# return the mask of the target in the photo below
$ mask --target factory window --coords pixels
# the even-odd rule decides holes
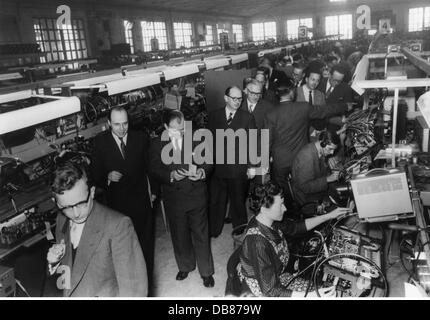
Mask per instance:
[[[288,39],[297,39],[298,37],[298,32],[299,26],[305,26],[309,28],[313,28],[313,19],[311,18],[300,18],[302,19],[297,19],[287,20],[287,35]],[[313,37],[313,33],[308,31],[308,37],[311,38]]]
[[[130,46],[130,51],[133,55],[134,52],[133,37],[132,29],[133,27],[133,23],[127,20],[122,21],[124,25],[126,44],[127,42]]]
[[[173,23],[173,24],[176,48],[178,49],[182,47],[188,48],[192,46],[192,23],[180,22]]]
[[[352,25],[352,14],[347,14],[343,15],[329,16],[325,17],[325,31],[327,36],[332,35],[340,35],[340,39],[352,39],[352,34],[353,30]]]
[[[409,9],[409,32],[424,31],[422,30],[426,29],[430,28],[430,7],[422,7],[420,8],[413,8]]]
[[[212,45],[214,44],[213,35],[213,26],[211,25],[206,25],[206,30],[205,41],[200,41],[200,46],[207,46]]]
[[[268,39],[272,38],[276,40],[276,22],[266,22],[262,23],[253,23],[252,26],[252,33],[253,41],[267,40]]]
[[[225,33],[229,34],[229,30],[225,28],[225,25],[223,24],[218,24],[216,25],[217,33],[217,40],[219,44],[220,40],[220,35],[221,33]]]
[[[236,38],[236,42],[239,43],[239,42],[243,42],[243,26],[240,24],[234,24],[232,25],[233,33]]]
[[[42,52],[46,52],[46,57],[41,57],[40,60],[42,63],[56,61],[73,60],[87,58],[88,55],[84,30],[83,24],[82,20],[74,19],[71,20],[71,24],[64,24],[59,28],[58,28],[56,19],[34,18],[33,23],[36,41],[40,46]]]
[[[165,22],[147,21],[142,21],[141,24],[143,43],[143,49],[145,52],[152,51],[164,50],[168,50],[167,34],[166,30],[166,26]]]

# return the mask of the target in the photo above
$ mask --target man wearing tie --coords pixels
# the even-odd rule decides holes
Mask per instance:
[[[130,217],[136,230],[147,264],[149,285],[151,286],[153,263],[154,237],[154,222],[148,188],[147,168],[149,141],[144,132],[128,131],[128,116],[126,110],[120,106],[111,109],[108,124],[111,130],[106,131],[95,137],[91,166],[91,173],[97,187],[105,191],[108,206]]]
[[[254,116],[255,122],[258,129],[264,129],[264,119],[266,114],[271,111],[274,107],[271,103],[263,99],[262,98],[262,86],[257,80],[253,79],[247,84],[245,91],[246,99],[241,108],[242,110],[247,111]]]
[[[325,98],[322,92],[316,90],[318,86],[321,79],[321,74],[319,70],[310,69],[306,73],[305,80],[305,84],[297,89],[297,102],[307,102],[311,105],[321,106],[325,105]]]
[[[208,194],[206,180],[214,166],[207,164],[197,165],[185,163],[184,151],[184,116],[179,110],[166,110],[163,116],[163,123],[166,130],[162,133],[164,137],[157,137],[151,142],[150,159],[150,173],[161,183],[163,199],[169,223],[175,257],[179,271],[176,276],[176,280],[182,281],[187,277],[189,272],[193,271],[197,265],[205,287],[214,287],[214,268],[209,236],[207,211],[208,199]],[[169,151],[175,160],[175,152],[179,157],[177,163],[169,163],[168,159],[163,159],[164,150]],[[192,141],[187,141],[189,145],[196,146]]]
[[[330,72],[330,77],[321,81],[317,89],[324,93],[325,93],[325,98],[327,103],[349,103],[353,101],[352,93],[352,89],[348,84],[344,82],[345,75],[347,71],[340,65],[335,65]]]
[[[221,234],[223,227],[227,204],[227,198],[230,198],[230,214],[233,226],[237,235],[242,234],[245,228],[236,228],[238,227],[247,223],[247,213],[245,204],[248,191],[248,177],[252,177],[251,176],[249,163],[239,164],[239,147],[237,139],[233,149],[229,149],[224,135],[222,135],[223,141],[218,141],[216,133],[217,129],[222,130],[232,129],[235,134],[240,129],[245,129],[248,138],[249,129],[257,129],[253,115],[245,111],[240,109],[242,101],[242,92],[239,88],[234,86],[226,89],[224,99],[226,104],[224,108],[217,109],[209,113],[208,118],[208,129],[211,131],[214,138],[214,147],[218,145],[222,146],[224,150],[218,150],[216,147],[214,161],[218,152],[223,152],[224,156],[223,160],[223,164],[215,163],[214,170],[210,183],[209,229],[211,237],[217,237]],[[227,153],[234,153],[235,159],[233,164],[227,164]]]
[[[69,297],[142,297],[147,296],[148,286],[145,261],[131,219],[101,204],[94,200],[95,188],[89,180],[84,168],[69,161],[55,170],[52,189],[55,202],[60,212],[57,216],[56,223],[56,242],[49,250],[47,256],[49,274],[62,273],[61,282],[57,279],[57,284],[61,284],[64,296]]]

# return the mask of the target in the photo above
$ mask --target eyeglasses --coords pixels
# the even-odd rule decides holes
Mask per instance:
[[[241,97],[235,97],[227,96],[230,98],[234,101],[237,102],[241,101],[244,99]]]
[[[87,204],[90,198],[91,193],[89,189],[88,194],[86,200],[81,201],[73,205],[71,205],[63,207],[59,206],[55,198],[53,199],[58,209],[62,211],[62,212],[71,211],[75,208],[77,209],[81,209],[85,207]]]
[[[247,91],[248,93],[253,95],[257,95],[255,96],[260,95],[263,93],[259,92],[255,92],[248,90]]]

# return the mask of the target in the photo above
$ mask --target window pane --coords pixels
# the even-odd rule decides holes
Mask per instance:
[[[276,40],[276,34],[277,36],[276,27],[276,22],[265,22],[264,25],[264,38],[266,39],[270,39],[272,38]]]
[[[287,35],[288,39],[297,39],[298,37],[299,19],[295,19],[293,20],[287,20]]]
[[[327,16],[325,19],[325,32],[327,36],[331,35],[335,35],[339,34],[338,23],[338,16]]]
[[[350,14],[346,15],[340,15],[339,18],[339,32],[342,36],[341,35],[341,39],[352,39],[352,31],[353,33],[352,26],[352,15],[348,15]]]
[[[409,32],[422,31],[423,29],[424,12],[424,8],[411,8],[413,9],[409,9]]]
[[[264,40],[264,24],[262,23],[253,23],[252,26],[252,37],[253,41],[257,41]]]
[[[424,18],[424,28],[430,28],[430,7],[426,7],[425,9]]]

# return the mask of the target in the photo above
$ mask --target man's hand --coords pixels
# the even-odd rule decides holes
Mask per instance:
[[[248,168],[247,171],[247,178],[249,179],[253,179],[256,175],[256,168]]]
[[[175,181],[179,181],[183,180],[186,176],[187,175],[182,172],[185,170],[176,170],[172,171],[170,175],[171,179],[171,180]]]
[[[348,208],[344,208],[340,207],[326,214],[329,219],[334,219],[340,216],[345,215],[352,212],[352,209]]]
[[[108,177],[108,181],[113,182],[117,182],[121,179],[123,175],[120,172],[116,171],[111,171],[110,173],[109,171]]]
[[[65,244],[64,239],[62,239],[60,244],[54,244],[49,250],[47,255],[47,259],[48,263],[53,265],[58,263],[64,257],[65,251]]]
[[[195,175],[191,175],[188,177],[191,181],[195,181],[202,180],[205,178],[205,173],[204,169],[200,168],[198,169],[197,170]]]
[[[339,171],[333,171],[331,175],[327,176],[327,183],[329,183],[337,181],[339,176]]]

